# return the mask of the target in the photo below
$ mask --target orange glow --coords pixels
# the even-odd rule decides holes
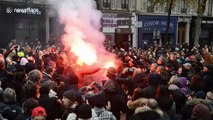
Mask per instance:
[[[111,67],[115,67],[115,65],[113,61],[109,61],[109,63],[108,61],[104,67],[106,69],[110,68]]]
[[[96,50],[91,45],[87,43],[82,40],[79,40],[74,43],[73,44],[71,48],[72,48],[71,51],[72,52],[78,57],[77,62],[77,64],[82,65],[84,63],[88,65],[91,65],[97,62]]]

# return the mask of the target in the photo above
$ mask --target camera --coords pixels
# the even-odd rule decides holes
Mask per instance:
[[[15,45],[14,49],[15,47],[17,50],[18,46],[19,45]]]
[[[126,73],[128,75],[135,73],[134,72],[134,68],[129,68]]]

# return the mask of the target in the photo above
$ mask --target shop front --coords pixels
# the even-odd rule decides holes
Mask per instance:
[[[102,31],[105,35],[106,36],[105,43],[108,47],[113,48],[111,47],[123,48],[127,50],[130,47],[134,44],[133,39],[134,38],[133,34],[134,28],[133,29],[133,24],[132,20],[136,18],[132,13],[122,12],[115,12],[117,13],[109,12],[105,12],[103,13],[102,22]]]
[[[202,47],[206,46],[204,45],[212,46],[213,44],[213,17],[204,17],[202,18],[201,27],[201,31],[199,39],[199,45]],[[195,24],[196,18],[194,15],[191,20],[190,35],[191,33],[190,40],[190,47],[193,47],[194,43],[195,28]]]
[[[115,43],[115,29],[118,27],[117,22],[117,13],[103,13],[101,24],[102,26],[102,31],[105,35],[106,36],[105,40],[105,44],[108,48],[112,48]]]
[[[166,33],[167,17],[165,16],[157,16],[151,15],[153,16],[147,15],[141,15],[138,17],[138,21],[141,22],[141,26],[142,27],[138,28],[138,46],[139,48],[143,48],[144,46],[144,44],[150,45],[155,43],[156,42],[160,44],[162,43],[165,44],[166,40],[165,42]],[[176,45],[177,34],[178,18],[173,16],[171,16],[170,19],[169,30],[168,39],[170,43],[171,44]]]
[[[1,2],[0,5],[0,43],[1,41],[0,47],[6,47],[8,44],[12,39],[16,39],[18,43],[23,44],[24,42],[28,42],[29,43],[38,40],[42,43],[44,44],[45,42],[46,37],[45,32],[45,7],[40,5],[31,4],[27,4],[10,2]]]

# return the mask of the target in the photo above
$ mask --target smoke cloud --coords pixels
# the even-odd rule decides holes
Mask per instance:
[[[97,65],[101,67],[103,67],[114,60],[115,60],[115,55],[110,53],[105,50],[104,44],[105,36],[100,30],[101,26],[101,22],[100,22],[102,15],[100,11],[96,9],[96,2],[93,0],[49,0],[49,3],[55,8],[58,13],[59,18],[59,22],[65,26],[64,29],[65,34],[63,34],[62,38],[62,42],[65,47],[69,47],[71,48],[71,52],[75,54],[78,58],[78,62],[83,63],[89,65]]]
[[[80,61],[86,63],[87,65],[91,65],[95,63],[101,65],[102,67],[105,63],[105,62],[112,58],[112,55],[108,55],[111,53],[107,53],[105,49],[103,44],[105,39],[105,35],[100,31],[101,26],[101,22],[100,22],[102,15],[100,11],[96,9],[96,2],[93,0],[49,0],[50,4],[57,10],[59,17],[59,22],[64,25],[65,25],[64,30],[65,34],[62,37],[62,42],[66,47],[70,47],[72,52],[77,56]]]

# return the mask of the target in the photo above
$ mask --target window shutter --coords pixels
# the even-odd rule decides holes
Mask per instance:
[[[147,0],[143,0],[142,8],[142,12],[147,12],[147,7],[148,3],[147,5]]]

